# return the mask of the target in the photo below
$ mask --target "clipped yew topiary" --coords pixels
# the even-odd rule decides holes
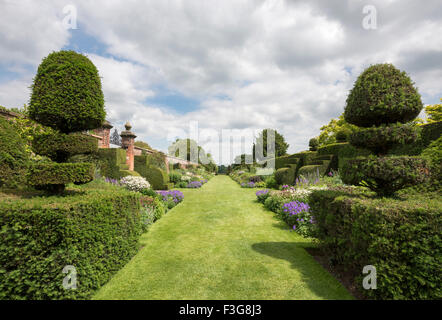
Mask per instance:
[[[386,157],[387,152],[396,145],[413,143],[418,137],[417,127],[408,122],[414,120],[423,107],[419,94],[407,74],[400,71],[390,64],[380,64],[369,67],[359,76],[347,99],[344,115],[346,121],[362,128],[350,136],[350,144],[356,147],[368,149],[376,155],[349,160],[342,167],[342,179],[344,183],[358,185],[365,185],[381,196],[391,196],[397,191],[408,186],[424,182],[428,177],[429,171],[427,162],[423,158],[405,156],[401,157]]]
[[[318,147],[319,147],[319,143],[317,138],[311,138],[309,141],[309,150],[312,151],[317,151]]]
[[[29,107],[29,114],[30,118],[41,124],[54,129],[51,133],[40,134],[35,137],[32,146],[35,153],[48,157],[56,163],[43,166],[37,165],[28,172],[28,180],[31,185],[54,192],[60,192],[64,190],[65,184],[72,182],[76,184],[86,183],[93,180],[93,165],[81,163],[69,164],[63,164],[70,157],[77,154],[86,154],[96,152],[98,148],[98,144],[95,138],[79,133],[80,132],[100,127],[105,120],[104,100],[101,85],[101,81],[95,66],[87,57],[73,51],[61,51],[52,53],[42,61],[39,67],[32,86],[32,94]]]

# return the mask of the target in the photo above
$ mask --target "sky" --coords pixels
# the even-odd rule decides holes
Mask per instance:
[[[398,68],[407,72],[415,83],[425,105],[437,103],[442,96],[442,8],[440,0],[408,0],[320,0],[291,1],[237,0],[215,1],[210,0],[162,1],[110,0],[78,1],[50,0],[0,0],[0,105],[10,108],[29,103],[31,83],[39,64],[50,52],[61,50],[73,50],[86,54],[97,67],[102,81],[107,119],[121,132],[125,122],[130,121],[138,140],[147,141],[153,148],[164,151],[176,137],[186,138],[191,131],[198,132],[193,136],[207,152],[211,153],[217,163],[229,163],[235,155],[243,153],[244,143],[233,141],[231,147],[220,149],[218,138],[223,131],[254,132],[264,128],[273,128],[282,134],[290,145],[288,152],[293,153],[307,149],[309,139],[319,134],[321,126],[342,114],[348,93],[358,75],[368,66],[378,63],[392,63]]]

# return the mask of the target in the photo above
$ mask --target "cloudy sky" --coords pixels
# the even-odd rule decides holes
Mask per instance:
[[[343,112],[346,97],[358,74],[371,64],[389,62],[408,72],[421,93],[424,104],[437,103],[442,96],[442,8],[440,0],[353,0],[267,1],[261,0],[239,1],[184,0],[180,1],[127,1],[0,0],[0,105],[7,107],[20,107],[29,101],[29,87],[40,61],[51,52],[63,49],[72,49],[87,55],[99,69],[106,103],[107,118],[121,132],[126,121],[130,121],[136,134],[155,148],[165,151],[174,136],[185,136],[190,124],[198,123],[200,144],[220,162],[219,151],[213,137],[223,129],[246,129],[275,128],[285,136],[291,153],[307,149],[308,139],[319,134],[322,125]],[[366,17],[374,12],[373,6],[376,10],[376,28],[365,29],[362,21],[374,23]],[[76,29],[69,28],[73,23],[76,10]],[[228,155],[223,155],[222,163],[229,162]]]

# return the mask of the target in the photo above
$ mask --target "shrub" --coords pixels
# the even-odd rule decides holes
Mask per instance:
[[[348,140],[349,132],[348,132],[345,130],[339,130],[336,134],[336,141],[339,143],[346,142]]]
[[[140,156],[134,156],[134,167],[135,171],[139,173],[143,177],[147,179],[153,189],[158,190],[163,190],[168,188],[169,181],[169,177],[167,173],[163,170],[157,167],[151,166],[149,164],[149,159],[145,154]]]
[[[135,191],[139,192],[143,190],[143,189],[147,189],[151,187],[149,183],[145,178],[136,176],[126,176],[120,180],[120,184],[124,186],[127,189],[131,191]]]
[[[100,170],[102,175],[109,178],[116,179],[120,179],[128,174],[121,172],[128,169],[126,162],[126,150],[119,148],[108,148],[106,149],[99,149],[97,154]],[[135,165],[136,163],[137,157],[135,157]]]
[[[282,169],[278,169],[275,173],[275,179],[278,184],[278,185],[291,184],[294,182],[294,170],[291,168],[280,168]]]
[[[25,183],[25,173],[28,166],[28,155],[26,152],[26,147],[25,142],[17,133],[12,125],[7,120],[0,117],[0,187],[4,186],[9,187],[16,187]]]
[[[321,248],[328,256],[331,263],[342,267],[353,277],[355,285],[360,289],[362,282],[362,270],[365,265],[374,265],[377,271],[377,290],[364,290],[371,298],[384,299],[439,299],[442,294],[440,285],[442,278],[440,271],[442,260],[440,231],[442,227],[440,196],[427,194],[423,196],[415,195],[406,199],[374,198],[362,188],[346,188],[340,187],[333,190],[313,192],[308,199],[317,227],[317,235],[321,242]]]
[[[428,160],[429,162],[431,174],[431,180],[432,184],[436,186],[441,184],[442,178],[442,136],[440,138],[434,141],[422,152],[422,156]]]
[[[267,189],[263,190],[260,190],[256,192],[256,194],[258,202],[263,203],[264,203],[266,199],[270,196],[269,190]]]
[[[349,123],[362,127],[370,127],[372,128],[354,131],[349,140],[355,147],[364,146],[378,155],[384,155],[396,144],[405,144],[416,140],[415,128],[412,124],[404,125],[399,124],[413,120],[419,113],[423,107],[419,95],[407,75],[388,64],[371,66],[359,76],[347,100],[344,116]],[[424,161],[404,156],[400,158],[383,158],[368,157],[364,159],[349,160],[347,164],[342,166],[342,179],[343,183],[363,184],[374,190],[381,196],[390,195],[409,184],[423,182],[428,175],[428,170]]]
[[[274,175],[273,175],[269,176],[269,177],[265,179],[266,188],[273,189],[277,189],[278,187],[278,183],[277,183],[275,178]]]
[[[405,123],[415,119],[419,114],[423,107],[420,96],[408,75],[404,72],[400,71],[390,64],[378,64],[367,68],[358,78],[347,99],[344,115],[345,120],[349,123],[362,127],[378,126],[382,124],[389,124],[398,122]]]
[[[72,51],[60,51],[49,54],[42,62],[38,68],[32,87],[32,93],[29,106],[29,114],[30,118],[42,124],[66,133],[94,129],[100,127],[105,119],[104,100],[101,85],[101,81],[96,68],[92,62],[85,56]]]
[[[97,152],[98,148],[98,143],[96,138],[82,134],[77,133],[69,134],[64,134],[53,132],[34,136],[32,147],[33,151],[37,154],[48,157],[57,162],[66,162],[70,156],[78,154],[88,154]]]
[[[34,197],[30,199],[12,197],[0,202],[0,253],[0,299],[88,299],[94,291],[104,284],[135,255],[138,249],[138,240],[141,232],[139,195],[106,183],[106,188],[72,189],[70,196]],[[63,288],[63,279],[67,275],[61,271],[68,265],[75,266],[77,274],[77,290],[67,290]]]
[[[35,164],[29,168],[27,175],[27,180],[30,185],[38,188],[36,189],[43,189],[52,192],[58,192],[64,190],[64,185],[72,182],[79,184],[88,183],[94,179],[94,165],[90,163],[41,163],[39,164]]]
[[[384,155],[394,146],[400,144],[404,145],[413,143],[417,140],[419,132],[418,127],[412,123],[406,124],[396,123],[398,124],[386,125],[382,125],[378,127],[373,127],[356,131],[355,133],[350,136],[350,143],[357,148],[365,148],[377,155]]]
[[[309,150],[312,151],[317,151],[319,144],[318,139],[316,138],[311,138],[309,141]]]
[[[425,182],[429,177],[429,171],[427,162],[424,158],[408,157],[380,157],[370,156],[372,157],[351,159],[346,162],[343,166],[341,174],[342,181],[347,184],[360,185],[365,185],[382,196],[390,196],[400,189]]]
[[[314,221],[310,213],[310,208],[308,204],[303,202],[295,201],[291,201],[283,204],[281,209],[277,212],[280,218],[284,221],[294,230],[298,233],[306,237],[311,237],[314,233]]]
[[[170,182],[177,183],[181,181],[181,179],[182,175],[178,172],[174,171],[172,172],[170,172],[169,176]]]

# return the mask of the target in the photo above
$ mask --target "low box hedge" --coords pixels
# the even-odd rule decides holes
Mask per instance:
[[[44,163],[31,165],[28,170],[27,175],[27,180],[29,185],[34,186],[54,185],[61,184],[67,184],[73,182],[77,184],[81,184],[89,182],[94,179],[94,173],[95,167],[93,163],[50,163]]]
[[[141,227],[139,195],[109,184],[107,187],[91,189],[77,187],[68,189],[63,197],[58,196],[25,198],[3,197],[0,206],[0,299],[88,299],[95,290],[107,282],[111,276],[126,264],[137,251]],[[63,279],[68,275],[61,271],[68,265],[75,266],[77,274],[77,289],[63,289]]]
[[[343,267],[353,277],[355,285],[369,297],[379,299],[433,299],[442,297],[442,273],[440,272],[442,264],[442,242],[441,238],[442,222],[442,204],[438,193],[408,196],[402,194],[402,198],[375,198],[373,193],[364,188],[350,187],[336,187],[331,190],[313,192],[309,197],[309,202],[317,227],[317,234],[322,249],[332,264]],[[374,265],[377,271],[377,290],[362,290],[362,270],[365,265]]]
[[[105,149],[99,149],[97,154],[100,171],[102,176],[114,179],[119,179],[128,175],[123,171],[128,169],[126,162],[126,150],[119,148],[107,148]]]
[[[150,161],[151,161],[150,157],[144,155],[139,156],[134,156],[134,169],[151,184],[152,188],[156,190],[165,190],[169,188],[168,184],[169,182],[169,176],[166,171],[157,167],[152,166]]]

